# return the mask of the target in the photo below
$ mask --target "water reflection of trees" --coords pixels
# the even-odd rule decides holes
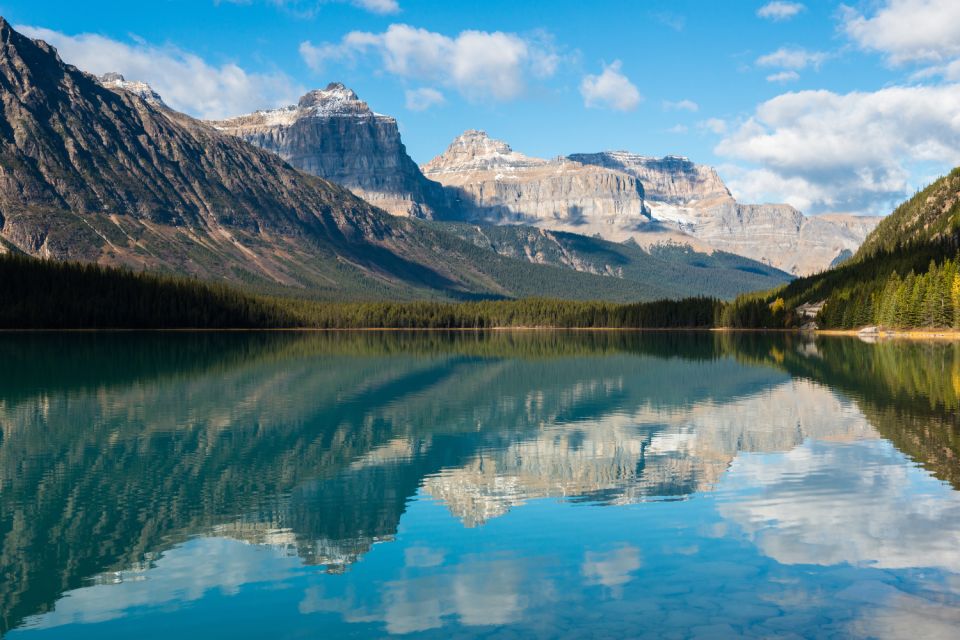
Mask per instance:
[[[690,450],[665,450],[657,436],[671,428],[661,417],[695,425],[698,404],[714,415],[724,406],[732,410],[726,424],[737,424],[738,401],[785,383],[789,374],[814,380],[852,395],[879,431],[942,478],[956,483],[957,423],[956,348],[942,345],[868,345],[850,340],[804,341],[795,336],[746,334],[588,332],[398,333],[356,332],[320,334],[0,335],[0,506],[2,630],[10,629],[27,615],[48,610],[61,593],[100,573],[146,562],[189,536],[212,531],[257,542],[285,539],[303,560],[340,572],[376,541],[392,537],[407,503],[429,476],[433,492],[458,492],[458,481],[483,484],[490,469],[477,469],[478,452],[540,452],[561,437],[565,468],[575,466],[589,426],[621,421],[608,428],[637,444],[637,455],[610,458],[615,470],[575,468],[578,496],[603,502],[640,499],[645,492],[681,496],[702,486],[704,470],[689,467]],[[715,442],[704,441],[720,470],[742,445],[735,433],[717,433]],[[775,448],[804,434],[753,440],[757,451]],[[548,457],[542,469],[506,469],[511,473],[557,474]],[[539,476],[524,491],[551,492]],[[642,430],[636,427],[639,415],[655,415]],[[545,435],[543,425],[569,425]],[[462,479],[442,471],[464,470]]]

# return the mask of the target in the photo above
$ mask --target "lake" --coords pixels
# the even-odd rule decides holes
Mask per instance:
[[[102,638],[450,638],[722,638],[726,637],[955,638],[960,627],[960,356],[957,345],[750,334],[582,332],[402,333],[0,334],[0,631],[12,640]]]

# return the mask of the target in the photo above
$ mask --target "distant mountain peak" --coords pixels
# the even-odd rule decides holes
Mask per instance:
[[[128,81],[121,73],[115,72],[108,72],[98,77],[99,82],[105,87],[112,90],[120,89],[136,95],[145,101],[156,106],[167,107],[162,98],[150,85],[145,82],[139,81]]]
[[[444,152],[422,167],[426,175],[430,175],[471,170],[488,170],[501,169],[505,170],[541,166],[549,161],[530,157],[515,151],[504,141],[492,138],[483,130],[470,129],[455,138]]]
[[[330,82],[325,89],[315,89],[302,96],[298,102],[298,109],[302,111],[301,116],[370,116],[374,115],[366,102],[359,99],[358,95],[351,89],[339,82]]]

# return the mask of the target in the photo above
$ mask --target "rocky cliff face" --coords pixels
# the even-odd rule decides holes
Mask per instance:
[[[632,175],[641,180],[648,200],[673,205],[686,205],[692,202],[710,202],[732,198],[731,194],[716,171],[711,167],[694,163],[685,157],[667,156],[660,158],[638,155],[623,150],[589,154],[572,154],[569,158],[582,163],[609,168]]]
[[[275,153],[300,170],[329,180],[347,188],[369,202],[395,215],[432,218],[446,213],[446,199],[441,186],[424,178],[417,164],[407,155],[394,118],[373,112],[353,91],[339,83],[332,83],[324,89],[311,91],[299,99],[298,104],[270,111],[262,111],[210,123],[220,131],[236,136],[256,146]]]
[[[470,130],[455,139],[444,153],[423,167],[424,174],[447,187],[460,204],[462,215],[471,220],[498,224],[516,223],[591,235],[611,228],[632,229],[645,226],[650,220],[644,201],[643,187],[639,180],[624,173],[563,158],[548,160],[530,157],[512,150],[506,143],[492,139],[483,131]]]
[[[798,276],[822,270],[854,252],[878,220],[869,217],[825,216],[810,218],[786,204],[738,204],[714,169],[675,155],[657,158],[619,151],[575,155],[550,161],[524,156],[479,132],[471,131],[456,139],[446,152],[423,167],[427,175],[461,194],[469,218],[497,224],[520,223],[602,237],[617,242],[632,240],[643,246],[671,243],[687,244],[699,251],[720,250],[740,255]],[[641,193],[642,204],[631,207],[625,205]],[[572,176],[594,176],[590,181]]]

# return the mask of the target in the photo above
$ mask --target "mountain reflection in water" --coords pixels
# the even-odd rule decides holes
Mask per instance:
[[[404,634],[444,637],[515,633],[521,636],[623,635],[740,636],[951,637],[960,620],[960,444],[957,414],[960,364],[956,346],[736,334],[582,332],[316,334],[0,334],[0,570],[0,629],[11,636],[280,637]]]

